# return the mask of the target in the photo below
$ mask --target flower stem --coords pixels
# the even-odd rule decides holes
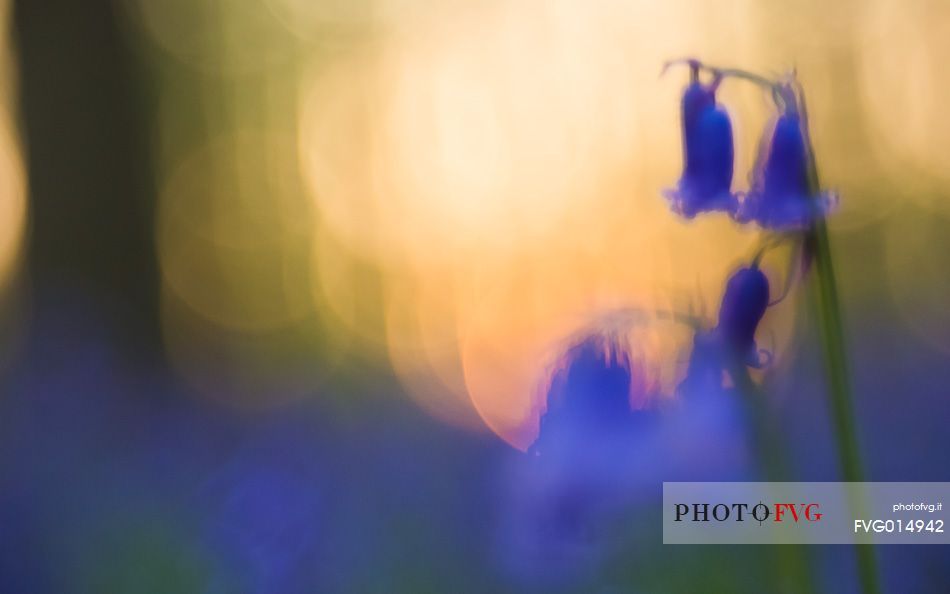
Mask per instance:
[[[806,249],[813,257],[817,282],[814,286],[817,319],[823,350],[834,431],[844,481],[858,483],[863,481],[863,473],[854,418],[843,324],[829,236],[826,222],[823,217],[817,217],[805,235]],[[873,545],[856,544],[856,550],[859,580],[865,594],[880,594],[881,590],[879,584]],[[808,111],[804,94],[800,93],[800,111],[804,125],[804,136],[809,157],[808,182],[811,195],[816,196],[820,193],[820,181],[812,142],[808,130]]]
[[[780,429],[767,408],[767,399],[761,388],[753,381],[743,360],[734,357],[730,364],[729,373],[753,420],[753,441],[758,457],[758,465],[765,480],[771,482],[786,480],[788,464],[780,438]],[[803,545],[777,545],[774,557],[779,581],[775,586],[775,591],[792,591],[804,594],[815,593],[816,589],[808,558],[808,553]]]
[[[847,482],[863,482],[863,474],[854,419],[842,318],[828,232],[824,219],[819,218],[808,233],[806,239],[813,255],[817,281],[815,285],[817,318],[823,349],[833,424],[843,478]],[[881,592],[878,580],[873,545],[858,544],[856,549],[859,578],[865,594],[877,594]]]

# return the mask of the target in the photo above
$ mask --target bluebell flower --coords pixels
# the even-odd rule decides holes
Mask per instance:
[[[756,368],[766,365],[770,357],[768,353],[759,349],[755,340],[756,330],[769,305],[770,290],[767,277],[756,264],[739,270],[728,280],[721,303],[717,325],[710,330],[697,331],[686,376],[679,389],[681,393],[689,394],[698,392],[707,393],[721,389],[723,373],[737,363]]]
[[[556,453],[558,446],[575,438],[584,438],[584,434],[593,434],[603,438],[622,432],[629,427],[632,417],[630,396],[635,380],[632,373],[630,356],[615,336],[595,335],[586,338],[569,349],[553,375],[547,392],[546,411],[540,420],[539,437],[529,450],[533,453]]]
[[[732,127],[728,113],[716,101],[715,93],[723,77],[714,71],[713,80],[706,85],[699,80],[700,63],[690,59],[690,83],[683,94],[682,105],[682,119],[684,166],[681,178],[676,188],[666,190],[664,194],[677,214],[690,218],[701,212],[720,211],[734,214],[738,206],[738,199],[731,191],[733,173],[734,151]]]
[[[747,449],[742,428],[744,421],[736,399],[695,402],[680,407],[671,399],[661,397],[644,377],[645,364],[623,332],[613,329],[592,331],[561,354],[545,385],[546,409],[540,421],[539,436],[527,455],[514,457],[503,476],[504,486],[497,550],[504,571],[520,582],[534,586],[569,587],[590,591],[603,576],[603,566],[632,538],[628,526],[645,526],[637,515],[656,508],[659,491],[657,486],[665,480],[747,479]]]
[[[837,198],[834,193],[821,191],[813,187],[814,160],[808,135],[807,122],[797,84],[794,80],[778,85],[774,92],[782,110],[772,127],[770,139],[765,142],[751,181],[751,188],[736,217],[740,222],[754,221],[767,228],[779,230],[792,230],[806,228],[817,218],[825,215],[835,206]]]
[[[571,346],[558,359],[544,388],[546,409],[540,419],[538,438],[529,449],[529,457],[514,459],[504,486],[506,491],[498,550],[503,568],[518,580],[536,584],[577,584],[595,579],[599,568],[614,543],[605,540],[605,527],[617,513],[616,496],[622,492],[634,438],[645,437],[644,431],[636,431],[636,418],[648,414],[633,411],[630,405],[631,391],[638,391],[638,375],[627,350],[615,334],[595,332]]]
[[[736,355],[749,366],[759,366],[759,353],[755,340],[755,332],[769,304],[770,289],[767,277],[756,265],[738,270],[728,281],[720,307],[718,323],[715,329],[723,346]]]

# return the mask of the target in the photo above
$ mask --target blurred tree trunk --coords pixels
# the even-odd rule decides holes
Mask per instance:
[[[31,230],[27,245],[27,268],[38,316],[44,315],[45,308],[62,306],[62,291],[69,295],[90,293],[100,312],[118,331],[119,346],[124,352],[153,353],[158,341],[158,280],[153,235],[154,192],[150,167],[148,73],[118,15],[121,5],[111,0],[14,0],[13,36],[20,65],[20,110],[29,184]]]

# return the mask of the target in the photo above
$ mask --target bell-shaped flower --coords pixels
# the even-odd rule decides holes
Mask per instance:
[[[642,391],[642,387],[637,385],[638,376],[631,367],[629,354],[615,337],[606,335],[592,335],[570,348],[553,374],[547,392],[545,413],[540,417],[539,436],[530,451],[544,455],[556,455],[561,445],[578,440],[586,440],[594,436],[601,440],[629,429],[633,412],[630,405],[631,390]]]
[[[800,106],[800,94],[795,92],[795,85],[793,81],[779,86],[776,93],[779,98],[782,112],[775,122],[767,141],[763,145],[758,164],[752,176],[750,190],[735,218],[741,222],[755,221],[763,227],[778,230],[793,230],[807,228],[815,219],[823,216],[835,206],[837,198],[833,192],[822,192],[816,187],[814,171],[814,159],[809,139],[806,116]]]
[[[728,113],[716,102],[715,94],[722,77],[718,73],[714,74],[713,80],[706,85],[699,80],[700,63],[690,60],[691,80],[684,93],[682,101],[682,124],[684,163],[682,176],[676,188],[669,189],[663,192],[675,213],[692,219],[697,213],[720,210],[734,215],[738,205],[737,198],[731,191],[733,173],[734,153],[732,126]]]
[[[755,340],[756,330],[769,305],[769,285],[767,277],[755,264],[735,272],[728,282],[720,305],[718,323],[712,330],[697,331],[685,379],[679,387],[681,393],[707,393],[721,389],[723,374],[737,364],[758,368],[767,364],[770,355],[759,350]]]
[[[696,401],[683,405],[659,393],[649,376],[649,357],[622,331],[592,329],[560,354],[541,386],[545,407],[540,419],[539,436],[526,455],[517,455],[499,476],[503,484],[496,550],[502,570],[528,591],[569,588],[573,591],[596,591],[606,566],[630,541],[629,525],[644,525],[635,519],[659,506],[657,485],[670,480],[750,480],[743,415],[736,399]]]
[[[715,331],[718,335],[720,343],[749,366],[759,366],[759,354],[754,337],[759,323],[764,315],[769,304],[770,289],[767,277],[756,265],[738,270],[728,281],[720,307],[719,318]]]

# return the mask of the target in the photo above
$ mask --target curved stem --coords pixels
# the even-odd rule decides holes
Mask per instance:
[[[774,91],[781,87],[780,83],[749,71],[733,68],[721,68],[709,65],[693,58],[681,58],[665,62],[661,70],[662,77],[670,67],[676,65],[686,65],[690,67],[691,71],[694,75],[700,70],[704,70],[716,77],[717,81],[727,77],[743,79],[757,84]]]
[[[771,90],[777,87],[779,84],[762,76],[745,70],[731,68],[729,69],[724,69],[707,66],[705,67],[711,71],[720,73],[724,77],[738,78],[749,81],[762,86]]]

